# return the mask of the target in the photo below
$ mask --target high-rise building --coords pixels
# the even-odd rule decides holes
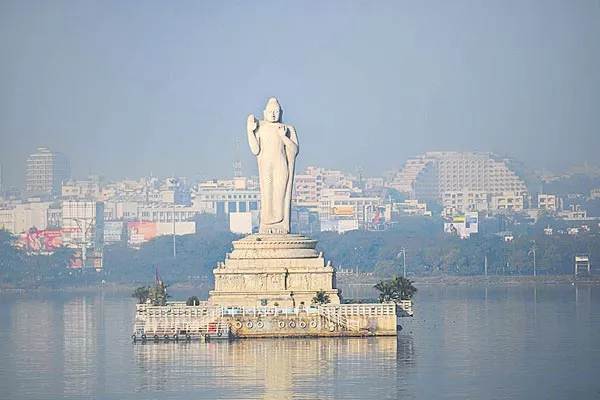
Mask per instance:
[[[46,148],[38,148],[36,153],[30,155],[27,160],[27,175],[26,190],[29,194],[44,195],[60,195],[62,183],[70,178],[70,166],[68,158],[64,155],[60,153],[52,151]]]
[[[537,187],[537,178],[521,163],[513,159],[500,157],[491,153],[461,152],[430,152],[407,161],[402,171],[398,173],[391,184],[392,187],[400,191],[410,193],[411,197],[421,200],[443,201],[446,193],[469,192],[499,195],[509,192],[523,195]]]

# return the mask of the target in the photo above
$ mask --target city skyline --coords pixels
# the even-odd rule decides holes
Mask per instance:
[[[39,147],[48,147],[69,156],[76,179],[91,171],[112,179],[153,174],[160,176],[217,177],[229,175],[236,157],[236,139],[245,175],[254,175],[257,168],[244,140],[244,121],[249,113],[260,115],[267,97],[280,97],[286,121],[293,121],[302,139],[298,169],[313,165],[352,172],[359,165],[368,177],[399,167],[412,156],[434,150],[485,151],[515,157],[533,169],[560,172],[586,161],[593,165],[599,144],[600,117],[594,109],[600,102],[600,53],[594,38],[600,36],[600,6],[591,0],[570,4],[558,2],[506,2],[502,4],[458,2],[351,4],[239,4],[236,8],[222,4],[183,2],[171,5],[148,1],[143,7],[127,2],[94,4],[64,1],[50,4],[4,1],[0,7],[0,48],[5,56],[0,59],[0,162],[5,186],[20,186],[25,177],[25,158]],[[266,17],[274,24],[262,24]]]

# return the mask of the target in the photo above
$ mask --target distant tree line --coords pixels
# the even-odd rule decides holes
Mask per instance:
[[[568,222],[554,220],[545,215],[534,225],[521,224],[518,220],[509,228],[514,230],[514,240],[507,242],[494,233],[495,220],[480,222],[480,233],[466,240],[442,232],[442,219],[427,217],[407,217],[398,222],[395,229],[388,231],[353,231],[342,234],[324,231],[310,236],[319,241],[318,248],[337,267],[355,269],[385,278],[403,274],[402,248],[406,253],[407,277],[449,275],[483,275],[486,257],[489,275],[530,275],[533,270],[533,250],[536,254],[537,274],[573,274],[574,254],[579,253],[590,253],[593,261],[600,260],[600,237],[597,224],[590,226],[590,232],[582,231],[577,235],[556,234],[561,226],[567,229]],[[125,244],[106,246],[104,254],[104,267],[102,273],[86,273],[66,268],[73,252],[68,249],[58,249],[52,256],[28,255],[11,245],[12,237],[4,231],[0,231],[0,285],[7,287],[57,287],[95,283],[105,280],[110,283],[139,284],[145,285],[154,280],[155,268],[158,268],[163,279],[170,284],[179,283],[210,284],[213,278],[212,271],[232,248],[231,242],[240,237],[225,230],[212,227],[204,229],[195,234],[176,237],[176,258],[173,257],[173,241],[171,236],[163,236],[146,243],[138,250],[129,248]],[[553,236],[544,235],[544,228],[549,225],[555,227]]]

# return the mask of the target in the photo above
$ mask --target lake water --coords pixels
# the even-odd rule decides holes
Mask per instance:
[[[507,285],[482,288],[459,286],[421,287],[415,301],[415,317],[401,321],[404,328],[396,338],[308,339],[242,340],[230,343],[164,343],[132,344],[130,339],[134,314],[134,301],[122,293],[46,293],[0,294],[0,399],[292,399],[600,399],[600,286],[534,285]],[[175,293],[174,298],[185,299],[189,293]]]

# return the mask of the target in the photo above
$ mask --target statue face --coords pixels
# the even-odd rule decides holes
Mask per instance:
[[[279,107],[270,106],[266,106],[268,107],[264,110],[264,117],[265,121],[272,122],[278,122],[280,121],[281,111]]]
[[[270,122],[279,122],[281,118],[282,111],[279,103],[276,98],[273,97],[268,100],[266,107],[264,111],[264,120]]]

